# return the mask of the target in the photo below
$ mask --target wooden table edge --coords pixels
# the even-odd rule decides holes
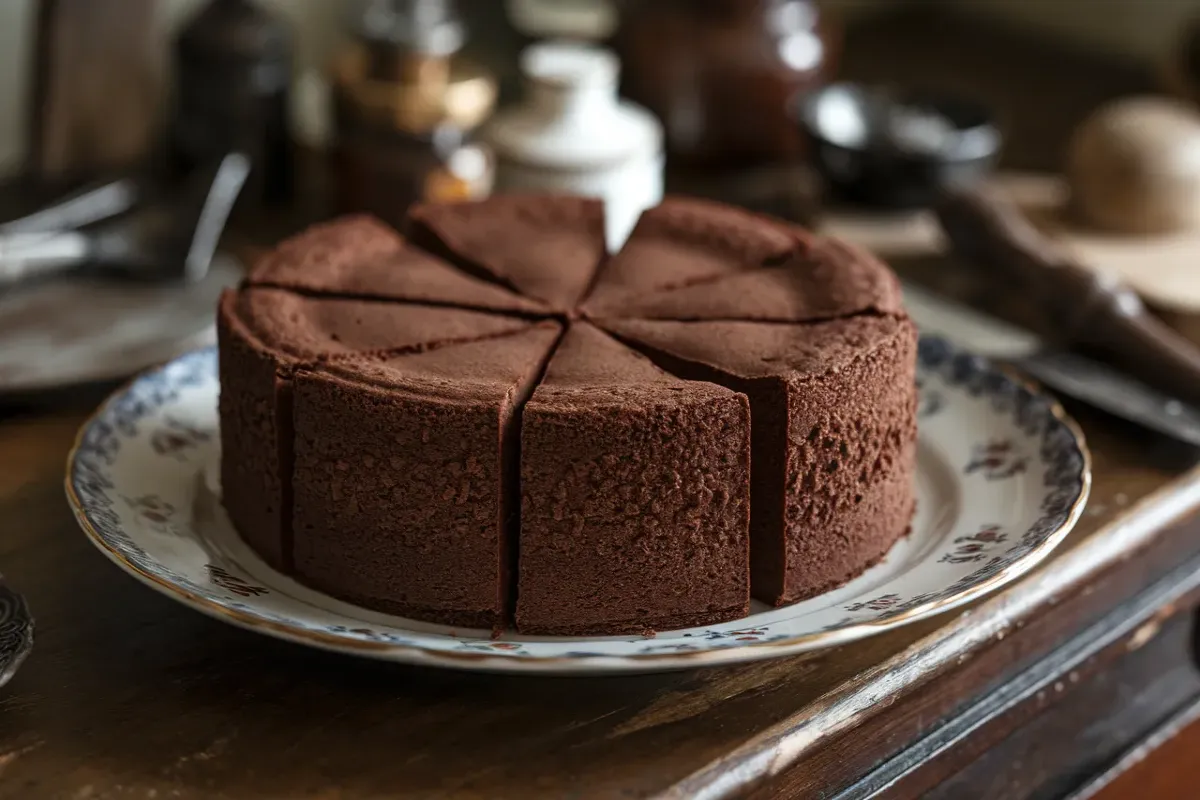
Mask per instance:
[[[995,637],[1002,637],[1036,611],[1149,544],[1160,531],[1200,508],[1200,465],[1141,499],[1076,546],[1050,558],[1045,567],[1019,579],[974,607],[951,618],[947,624],[854,679],[824,694],[798,712],[783,719],[725,755],[697,770],[654,797],[664,800],[712,800],[734,797],[787,771],[820,743],[857,725],[895,703],[908,690],[957,665]]]

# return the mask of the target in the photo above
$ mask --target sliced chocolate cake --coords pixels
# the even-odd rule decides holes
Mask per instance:
[[[751,320],[799,322],[825,320],[865,313],[903,314],[901,287],[893,272],[873,256],[835,240],[821,239],[810,248],[793,256],[780,266],[738,273],[712,281],[626,299],[619,309],[619,316],[679,320]]]
[[[826,322],[796,325],[746,322],[679,322],[605,319],[601,324],[621,338],[645,348],[662,365],[677,375],[722,383],[749,396],[752,412],[752,585],[756,597],[777,604],[791,603],[841,585],[878,561],[907,530],[912,517],[915,427],[915,327],[906,318],[863,316]]]
[[[914,505],[916,332],[902,309],[899,285],[886,266],[857,249],[754,214],[704,201],[673,199],[645,213],[622,251],[606,262],[602,204],[570,197],[504,196],[478,203],[420,206],[409,217],[410,240],[371,218],[354,217],[314,227],[268,253],[241,289],[223,296],[219,317],[223,501],[238,532],[267,562],[320,590],[371,608],[460,627],[499,629],[512,621],[523,634],[637,634],[734,618],[747,614],[749,594],[783,605],[842,585],[882,558],[910,524]]]
[[[363,216],[352,216],[314,226],[285,241],[258,263],[247,278],[247,284],[291,289],[311,294],[410,301],[531,314],[548,313],[544,304],[466,274],[440,259],[403,241],[398,234],[378,220]]]
[[[296,577],[315,588],[362,605],[424,620],[475,628],[501,627],[511,614],[509,573],[517,519],[517,454],[520,410],[561,331],[557,323],[547,322],[507,336],[376,361],[350,360],[298,370],[294,380],[294,548]]]
[[[530,297],[545,301],[561,314],[573,310],[589,288],[606,253],[603,203],[597,200],[566,196],[530,195],[505,195],[485,201],[419,206],[410,213],[408,233],[414,243],[475,274],[491,278]]]
[[[286,568],[289,513],[288,479],[291,445],[291,374],[298,365],[363,353],[420,350],[448,340],[466,340],[516,330],[529,325],[521,320],[456,309],[344,300],[306,298],[283,290],[250,288],[223,294],[218,315],[221,393],[222,479],[225,506],[236,527],[260,555],[275,568]]]
[[[522,432],[520,567],[516,623],[522,633],[573,635],[639,633],[705,624],[745,616],[749,600],[749,408],[746,397],[711,383],[683,381],[670,375],[586,322],[573,322],[524,412]]]
[[[779,263],[805,249],[805,240],[800,232],[779,222],[717,203],[676,197],[644,212],[622,249],[607,260],[583,309],[598,316],[610,313],[625,315],[624,304],[630,300],[639,300],[656,291],[690,285]]]

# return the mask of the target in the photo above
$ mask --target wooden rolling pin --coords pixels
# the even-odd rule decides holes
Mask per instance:
[[[1009,278],[1035,305],[1048,330],[1065,346],[1080,346],[1095,350],[1130,375],[1190,403],[1200,405],[1200,350],[1147,311],[1137,294],[1122,283],[1079,265],[1029,223],[1012,204],[975,187],[947,190],[935,208],[936,215],[953,249],[963,258],[988,267],[995,278]]]

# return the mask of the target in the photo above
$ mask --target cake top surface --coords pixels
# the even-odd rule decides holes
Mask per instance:
[[[286,240],[257,264],[248,277],[250,285],[266,285],[310,292],[449,304],[479,308],[545,314],[549,308],[537,301],[522,297],[499,286],[468,275],[442,260],[408,244],[384,224],[370,217],[352,216],[314,226]]]
[[[369,215],[351,215],[327,222],[316,224],[284,240],[259,259],[252,272],[252,279],[261,276],[285,277],[311,275],[316,276],[349,274],[359,264],[398,252],[404,247],[404,239],[389,226]]]
[[[599,386],[625,385],[644,386],[650,384],[680,384],[685,383],[655,366],[647,357],[630,349],[588,322],[576,321],[571,324],[550,361],[542,381],[542,386],[566,389]]]
[[[321,369],[325,372],[349,380],[370,384],[383,389],[458,402],[477,402],[493,405],[513,397],[513,393],[543,366],[562,329],[558,322],[545,321],[535,324],[523,323],[524,329],[512,333],[460,344],[450,344],[427,351],[400,355],[378,360],[352,359],[330,364]]]
[[[556,310],[570,310],[582,299],[606,253],[603,203],[599,200],[568,196],[532,195],[502,195],[483,201],[418,206],[409,213],[409,229],[415,243],[441,254],[460,266],[488,276],[524,294],[550,304]]]
[[[381,353],[424,349],[449,341],[462,341],[514,331],[529,326],[524,320],[461,309],[371,301],[312,298],[273,288],[248,287],[236,292],[229,289],[222,297],[220,313],[232,324],[240,326],[264,347],[297,358],[326,358],[358,353]]]
[[[642,296],[648,293],[754,269],[782,260],[804,247],[803,233],[779,222],[725,205],[688,198],[668,198],[661,204],[644,212],[621,250],[604,264],[587,304],[587,308],[598,307],[624,295]]]
[[[593,311],[602,315],[608,310],[630,317],[683,320],[759,320],[800,322],[837,318],[867,312],[896,315],[902,311],[902,294],[899,282],[885,265],[869,254],[834,240],[821,238],[806,252],[794,254],[784,265],[734,274],[711,281],[638,297],[619,298]]]
[[[601,326],[622,338],[691,362],[697,363],[740,378],[782,377],[787,378],[820,375],[850,363],[894,336],[909,323],[890,316],[865,315],[823,322],[788,324],[766,322],[708,321],[687,322],[625,319],[600,320]]]

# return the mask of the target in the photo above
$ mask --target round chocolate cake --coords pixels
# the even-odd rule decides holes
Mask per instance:
[[[913,513],[916,330],[903,311],[898,281],[882,263],[857,249],[771,219],[699,200],[671,199],[645,213],[620,252],[605,253],[603,205],[589,199],[530,195],[418,208],[410,214],[406,237],[365,216],[344,218],[303,231],[265,256],[238,290],[225,293],[219,309],[222,475],[225,508],[241,536],[269,565],[321,591],[370,608],[455,626],[565,635],[625,634],[706,624],[747,615],[751,596],[782,606],[840,586],[878,561],[907,530]]]

